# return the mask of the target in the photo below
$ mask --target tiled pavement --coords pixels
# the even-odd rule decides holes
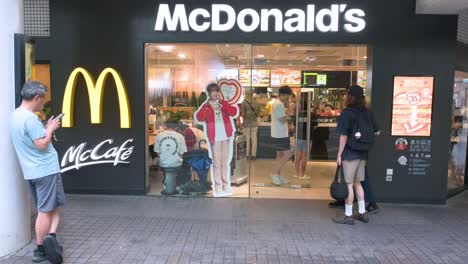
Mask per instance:
[[[447,207],[432,207],[385,205],[380,213],[372,216],[369,224],[357,223],[353,226],[334,225],[330,220],[339,210],[328,209],[326,201],[287,200],[225,199],[202,198],[198,199],[181,199],[146,197],[69,195],[59,236],[59,240],[65,248],[65,263],[120,263],[124,264],[185,263],[379,263],[468,263],[468,192],[450,200]],[[0,264],[31,263],[31,251],[35,245],[31,244],[8,258],[0,258]]]

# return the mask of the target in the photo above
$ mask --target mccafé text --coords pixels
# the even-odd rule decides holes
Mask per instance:
[[[74,169],[78,170],[82,167],[99,164],[110,163],[115,166],[119,164],[126,164],[131,163],[127,161],[133,152],[134,146],[128,146],[134,139],[129,139],[127,140],[119,146],[105,146],[113,143],[113,139],[108,139],[101,142],[91,149],[86,150],[87,142],[82,143],[78,146],[71,146],[65,153],[62,159],[61,164],[62,169],[61,172],[65,172]]]

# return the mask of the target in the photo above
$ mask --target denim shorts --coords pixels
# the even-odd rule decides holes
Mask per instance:
[[[310,149],[311,145],[311,143],[310,141],[308,146],[307,141],[308,140],[298,139],[297,138],[297,142],[296,151],[299,152],[306,152]]]

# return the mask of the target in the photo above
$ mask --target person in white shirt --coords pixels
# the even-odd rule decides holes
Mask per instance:
[[[187,149],[184,137],[179,133],[175,131],[178,125],[177,120],[173,119],[167,119],[165,127],[165,131],[157,135],[156,140],[154,147],[154,151],[160,155],[160,159],[159,163],[160,167],[165,168],[173,168],[180,167],[183,161],[182,156],[187,150]]]
[[[271,121],[271,131],[272,143],[277,153],[276,161],[271,176],[273,184],[280,185],[288,183],[289,182],[280,175],[282,168],[287,161],[291,158],[293,153],[290,148],[290,140],[288,130],[288,122],[289,116],[287,115],[285,106],[283,102],[287,102],[292,92],[289,86],[282,86],[279,90],[279,98],[275,99],[272,104]]]

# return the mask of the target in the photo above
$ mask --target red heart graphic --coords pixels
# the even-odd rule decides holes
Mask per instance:
[[[220,94],[222,99],[227,101],[230,104],[238,104],[242,94],[242,87],[240,83],[236,80],[232,79],[229,80],[223,79],[218,82],[218,86],[220,87],[221,92]]]

